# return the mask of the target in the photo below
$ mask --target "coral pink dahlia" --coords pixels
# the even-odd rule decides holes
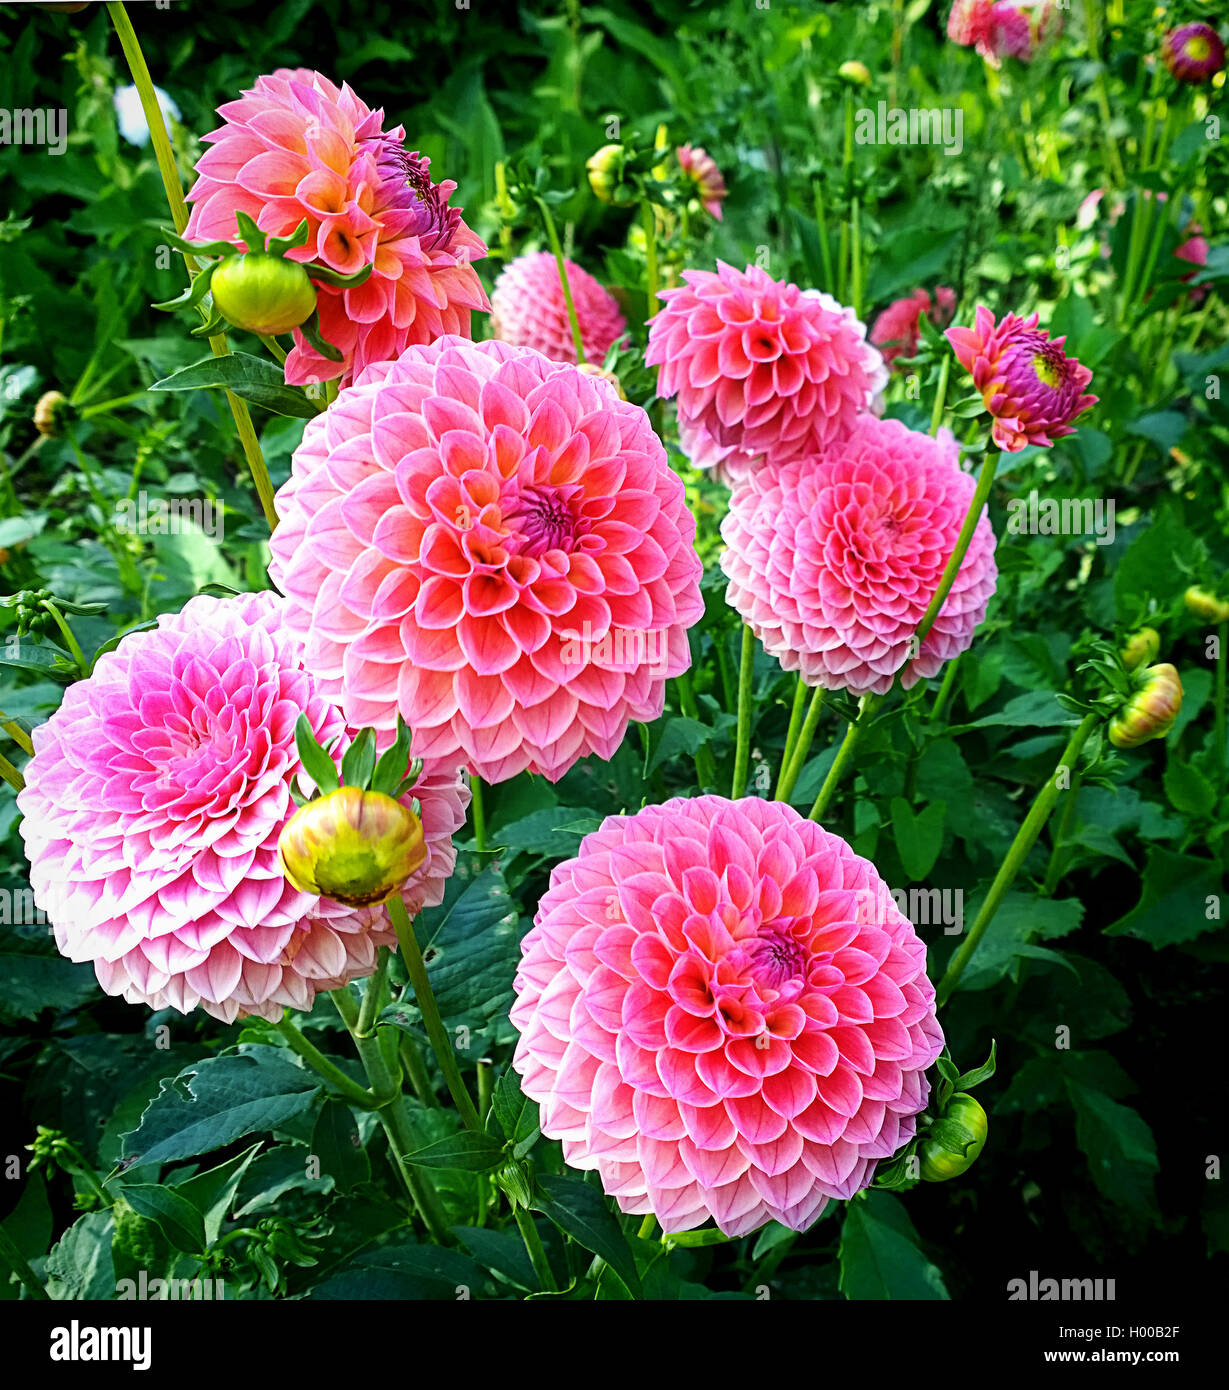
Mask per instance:
[[[280,830],[296,809],[289,792],[301,770],[293,733],[297,717],[306,714],[318,739],[346,738],[345,722],[302,665],[302,647],[281,625],[282,601],[265,592],[225,599],[197,596],[177,614],[161,616],[155,629],[131,635],[99,660],[91,677],[69,688],[57,713],[33,733],[35,748],[18,801],[36,903],[48,913],[60,952],[75,961],[92,961],[103,990],[135,1003],[187,1012],[197,1006],[227,1022],[249,1014],[278,1019],[283,1006],[308,1009],[316,993],[372,971],[378,945],[396,942],[383,908],[352,909],[297,891],[284,879],[276,851]],[[456,859],[450,836],[463,824],[468,796],[456,771],[432,767],[410,792],[420,800],[429,858],[402,890],[409,911],[439,902]]]
[[[908,1142],[929,1094],[925,1073],[943,1047],[923,945],[867,859],[784,803],[707,795],[648,807],[634,815],[609,817],[581,843],[577,856],[556,867],[523,946],[511,1019],[522,1034],[513,1060],[526,1094],[540,1103],[543,1134],[560,1140],[570,1165],[597,1170],[606,1191],[626,1213],[654,1213],[667,1233],[695,1228],[711,1217],[726,1235],[741,1236],[772,1219],[802,1231],[819,1216],[828,1199],[846,1199],[871,1182],[876,1164]]]
[[[1036,312],[1027,319],[1009,313],[999,324],[985,307],[977,308],[974,328],[953,327],[945,333],[961,364],[970,374],[995,422],[992,431],[994,441],[1003,451],[1016,452],[1029,445],[1050,446],[1056,439],[1074,432],[1070,422],[1099,399],[1083,391],[1092,379],[1091,371],[1063,352],[1065,337],[1054,339],[1037,327],[1039,316]]]
[[[405,347],[451,333],[469,334],[470,312],[490,307],[471,262],[486,255],[486,247],[448,203],[456,183],[431,181],[428,158],[406,151],[404,127],[383,130],[383,111],[370,109],[345,83],[339,88],[316,71],[283,69],[259,78],[252,89],[219,109],[225,125],[202,138],[212,146],[197,163],[197,180],[187,197],[193,206],[185,234],[188,238],[236,240],[236,210],[250,214],[265,233],[288,236],[304,218],[309,226],[308,244],[289,253],[289,259],[319,263],[347,276],[371,265],[371,277],[355,288],[317,285],[319,321],[324,338],[344,354],[343,362],[332,362],[314,351],[298,330],[285,367],[286,380],[297,385],[340,377],[346,384],[369,363],[396,358]]]
[[[513,345],[533,348],[555,361],[576,364],[577,357],[555,255],[544,252],[525,255],[510,261],[498,277],[492,293],[492,326],[494,336]],[[593,277],[572,261],[565,263],[586,362],[601,366],[611,345],[626,332],[626,322],[616,300]]]
[[[877,318],[871,330],[870,341],[882,350],[885,362],[894,369],[897,357],[907,359],[916,356],[920,335],[920,321],[923,314],[939,327],[943,327],[950,321],[955,309],[955,293],[951,288],[941,286],[936,288],[934,301],[924,288],[917,289],[909,296],[892,302]]]
[[[665,679],[690,665],[686,630],[703,612],[693,522],[683,489],[642,409],[621,400],[611,383],[523,347],[447,338],[372,368],[308,425],[277,503],[282,520],[273,536],[271,574],[288,599],[287,624],[305,640],[308,667],[354,723],[392,729],[399,709],[412,729],[417,755],[464,760],[482,777],[497,782],[527,768],[556,781],[582,755],[613,756],[630,720],[651,720],[662,712]]]
[[[881,386],[882,358],[865,340],[866,329],[852,313],[827,296],[774,280],[758,266],[739,271],[719,260],[717,272],[683,271],[685,285],[661,292],[665,307],[651,320],[646,363],[661,366],[657,393],[665,399],[677,395],[679,419],[703,428],[719,446],[773,462],[813,452],[848,433]]]
[[[680,166],[686,175],[695,182],[697,195],[706,211],[717,220],[722,220],[722,202],[728,193],[724,179],[715,162],[705,149],[685,144],[676,150]]]
[[[728,546],[720,562],[730,581],[726,597],[785,670],[799,670],[808,684],[863,693],[886,693],[900,670],[905,688],[936,673],[942,663],[968,648],[995,586],[994,534],[984,511],[950,592],[916,659],[910,660],[911,640],[939,584],[975,490],[974,479],[959,468],[957,444],[945,430],[938,439],[865,415],[852,435],[817,459],[797,460],[756,474],[734,493],[721,532]]]

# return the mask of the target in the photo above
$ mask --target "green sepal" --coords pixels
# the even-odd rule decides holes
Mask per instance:
[[[296,747],[304,769],[317,786],[322,794],[337,790],[340,785],[337,769],[332,759],[317,741],[306,715],[301,714],[296,722],[295,733]]]
[[[286,251],[297,248],[306,244],[308,239],[309,229],[307,219],[303,218],[289,237],[280,237],[270,238],[267,244],[266,250],[268,254],[283,257]]]
[[[359,271],[347,276],[326,267],[305,263],[304,267],[307,271],[310,278],[335,287],[350,288],[364,284],[371,274],[373,268],[369,263]]]
[[[989,1057],[983,1065],[960,1075],[955,1082],[955,1088],[958,1092],[967,1093],[978,1085],[994,1076],[996,1068],[996,1040],[992,1040]]]
[[[208,291],[213,274],[219,262],[211,263],[191,279],[190,283],[178,297],[169,301],[152,304],[153,308],[164,311],[171,311],[181,308],[193,308],[202,300]]]
[[[239,237],[246,245],[248,254],[264,252],[265,248],[266,237],[251,216],[239,209],[236,213],[236,219]]]
[[[195,244],[187,241],[166,229],[162,229],[162,236],[173,248],[194,257],[205,256],[222,257],[242,254],[240,249],[234,242],[218,240]]]
[[[370,783],[371,789],[397,798],[405,786],[411,743],[411,732],[398,711],[395,741],[380,757],[375,766]]]
[[[362,728],[343,756],[341,774],[342,782],[346,785],[356,786],[363,790],[368,789],[375,764],[375,732],[370,728]]]
[[[318,311],[313,311],[312,315],[298,328],[304,337],[317,353],[332,362],[341,362],[344,356],[342,352],[322,337],[319,321]]]
[[[211,337],[225,330],[227,326],[227,320],[217,311],[213,309],[207,321],[190,332],[190,336],[201,338]]]

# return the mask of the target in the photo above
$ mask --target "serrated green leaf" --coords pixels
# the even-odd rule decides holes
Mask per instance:
[[[917,1238],[903,1206],[887,1192],[869,1191],[847,1205],[839,1249],[840,1274],[839,1287],[846,1298],[853,1300],[912,1300],[945,1301],[949,1299],[940,1271],[919,1249]]]
[[[642,1293],[633,1255],[621,1230],[600,1192],[578,1177],[567,1175],[548,1175],[539,1178],[533,1207],[545,1215],[565,1234],[579,1242],[584,1248],[601,1257],[636,1298]]]
[[[490,1172],[502,1161],[503,1145],[487,1134],[465,1130],[461,1130],[413,1152],[402,1155],[403,1161],[423,1168],[480,1173]]]
[[[173,1188],[156,1184],[132,1184],[124,1186],[123,1195],[135,1212],[156,1223],[173,1246],[187,1254],[201,1254],[207,1246],[203,1214],[191,1201]]]
[[[159,380],[148,387],[152,391],[172,392],[208,389],[228,389],[241,398],[283,416],[310,419],[318,413],[315,405],[308,400],[301,389],[287,385],[281,368],[265,359],[241,352],[234,352],[224,357],[206,357]]]

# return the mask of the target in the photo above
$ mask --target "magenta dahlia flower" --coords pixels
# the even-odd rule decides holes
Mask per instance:
[[[1055,339],[1036,327],[1040,318],[1036,312],[1025,320],[1010,312],[998,325],[987,307],[977,308],[974,328],[952,327],[945,332],[959,362],[970,374],[994,420],[992,435],[997,447],[1012,453],[1031,445],[1048,446],[1059,438],[1074,432],[1070,423],[1099,399],[1083,391],[1092,379],[1092,372],[1064,352],[1065,336]]]
[[[685,144],[676,150],[680,166],[684,172],[697,185],[697,195],[704,208],[717,220],[722,220],[723,213],[721,203],[728,194],[725,181],[715,162],[705,149]]]
[[[1162,44],[1162,59],[1169,72],[1180,81],[1194,85],[1203,84],[1225,67],[1225,46],[1217,31],[1206,23],[1195,22],[1176,27],[1165,34]]]
[[[577,856],[557,866],[523,945],[511,1018],[521,1034],[513,1060],[525,1094],[540,1103],[543,1134],[560,1140],[569,1165],[598,1171],[604,1188],[626,1213],[655,1214],[665,1232],[687,1231],[712,1218],[728,1236],[741,1236],[772,1219],[800,1231],[817,1219],[828,1199],[847,1199],[871,1182],[876,1165],[909,1141],[930,1093],[925,1073],[943,1047],[923,945],[872,866],[841,840],[780,802],[705,795],[611,817],[582,841]]]
[[[995,587],[994,534],[984,510],[950,593],[916,657],[910,660],[912,638],[938,586],[975,491],[975,480],[958,466],[958,446],[946,430],[936,440],[894,421],[864,416],[851,436],[816,459],[797,460],[757,473],[734,493],[721,529],[727,545],[720,562],[730,581],[726,597],[785,670],[799,670],[807,684],[861,693],[887,693],[898,671],[906,689],[969,647]]]
[[[947,29],[948,37],[961,46],[973,46],[982,58],[997,68],[1006,56],[1029,62],[1034,57],[1039,47],[1059,32],[1062,24],[1061,13],[1052,0],[1017,0],[1013,2],[986,0],[956,0],[949,15]]]
[[[663,398],[677,396],[679,420],[703,428],[718,446],[774,462],[815,451],[847,434],[887,379],[880,354],[866,342],[866,327],[828,296],[774,280],[758,266],[739,271],[719,260],[717,272],[683,271],[685,285],[661,292],[665,305],[650,322],[646,363],[660,366],[658,393]]]
[[[470,311],[490,308],[472,262],[485,256],[487,248],[448,204],[456,183],[431,181],[428,158],[406,151],[404,127],[384,131],[382,110],[371,110],[345,83],[339,88],[316,71],[283,69],[259,78],[252,89],[219,109],[225,125],[202,138],[212,146],[196,164],[198,179],[187,196],[193,206],[185,233],[188,238],[237,240],[235,211],[248,213],[265,233],[288,236],[304,218],[310,227],[307,245],[289,253],[289,259],[319,263],[347,276],[371,265],[371,277],[355,288],[317,285],[319,321],[323,337],[344,354],[343,362],[333,362],[314,351],[298,329],[284,368],[287,381],[297,385],[340,377],[345,385],[368,364],[397,357],[408,345],[428,342],[444,334],[470,334]]]
[[[413,731],[415,754],[464,761],[485,780],[500,781],[526,768],[555,781],[585,754],[613,757],[631,719],[649,721],[662,713],[665,681],[689,666],[687,629],[702,613],[694,518],[643,409],[623,401],[607,380],[509,344],[446,338],[368,371],[307,427],[288,481],[276,496],[281,522],[272,539],[272,577],[288,598],[286,622],[305,642],[308,667],[355,724],[392,729],[399,709]]]
[[[492,327],[494,336],[515,346],[534,348],[556,362],[576,364],[577,358],[556,258],[550,252],[523,255],[509,262],[497,278],[492,294]],[[610,347],[626,332],[626,321],[615,298],[589,274],[569,259],[565,263],[586,362],[601,366]]]
[[[916,355],[920,338],[920,321],[923,314],[938,327],[944,327],[954,314],[956,299],[955,292],[947,287],[940,286],[935,289],[933,302],[930,294],[923,288],[916,289],[910,296],[892,302],[876,319],[870,333],[870,341],[882,351],[885,362],[894,370],[897,358],[908,359]]]
[[[250,1014],[277,1020],[284,1006],[308,1010],[316,994],[372,972],[378,946],[396,942],[384,908],[355,909],[296,891],[284,877],[276,855],[279,833],[296,809],[289,792],[302,771],[293,736],[297,717],[306,714],[318,739],[349,742],[344,720],[302,665],[302,647],[282,625],[282,601],[264,592],[223,599],[196,597],[177,614],[161,616],[155,629],[132,634],[99,660],[91,677],[68,688],[59,711],[33,733],[35,748],[18,801],[35,900],[51,921],[59,951],[74,961],[92,961],[103,990],[134,1003],[188,1012],[196,1006],[227,1022]],[[428,767],[410,794],[419,799],[429,855],[401,891],[411,914],[439,902],[456,859],[450,836],[463,824],[468,796],[456,768]]]

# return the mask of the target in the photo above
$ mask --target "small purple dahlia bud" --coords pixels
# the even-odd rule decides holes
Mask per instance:
[[[1162,58],[1169,72],[1181,82],[1196,85],[1206,82],[1225,67],[1225,46],[1216,30],[1206,23],[1197,22],[1179,26],[1167,32],[1162,42]]]

